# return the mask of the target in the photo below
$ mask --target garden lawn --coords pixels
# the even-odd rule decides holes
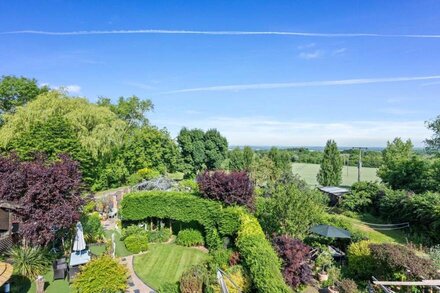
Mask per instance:
[[[115,233],[115,237],[116,249],[115,253],[117,257],[123,257],[131,255],[132,253],[127,250],[123,241],[119,239],[121,238],[121,236],[120,232],[117,230],[105,230],[105,232],[106,238],[110,240],[111,241],[113,232]]]
[[[97,256],[99,256],[103,255],[106,249],[106,245],[104,244],[101,244],[97,245],[90,245],[89,248],[91,253]],[[111,234],[110,237],[111,239]]]
[[[134,269],[139,278],[141,278],[146,284],[155,289],[158,289],[162,284],[172,282],[178,282],[183,272],[192,266],[200,263],[208,257],[207,253],[201,251],[195,248],[181,246],[174,244],[149,244],[149,251],[145,254],[134,256]]]
[[[404,229],[400,230],[390,230],[386,231],[380,230],[376,230],[362,223],[362,221],[369,223],[380,224],[385,223],[377,218],[369,214],[361,214],[354,218],[349,217],[342,215],[345,218],[352,224],[354,228],[367,234],[371,242],[382,243],[393,243],[406,244],[407,240],[404,231],[403,233]]]
[[[44,276],[45,282],[45,293],[65,293],[74,292],[72,288],[69,288],[69,284],[67,278],[64,280],[59,280],[53,281],[53,272],[51,268]],[[16,275],[11,276],[11,293],[36,293],[36,286],[35,282],[31,282],[29,279]]]
[[[317,186],[318,184],[316,177],[320,167],[320,165],[318,164],[298,163],[292,163],[292,170],[294,174],[297,174],[310,185]],[[342,174],[342,186],[350,186],[357,181],[357,167],[351,166],[344,166]],[[373,168],[363,167],[361,171],[361,181],[380,181],[380,178],[376,176],[377,169]]]

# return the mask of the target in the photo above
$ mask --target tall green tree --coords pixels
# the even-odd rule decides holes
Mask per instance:
[[[254,160],[254,152],[251,147],[247,146],[246,145],[243,149],[243,170],[250,171]]]
[[[431,138],[425,140],[425,142],[427,146],[428,151],[432,152],[438,156],[440,156],[440,115],[434,119],[426,122],[427,128],[434,132]]]
[[[277,149],[279,148],[273,147],[269,150],[268,156],[274,163],[276,168],[280,170],[282,172],[291,171],[291,156],[288,151],[282,150]]]
[[[222,163],[226,158],[227,153],[228,149],[228,143],[226,138],[221,135],[217,129],[211,129],[206,132],[204,136],[205,144],[205,151],[206,159],[205,163],[207,168],[211,170],[219,169]]]
[[[154,109],[154,105],[150,99],[141,99],[134,95],[126,98],[124,97],[119,97],[116,104],[112,104],[110,99],[101,97],[98,101],[98,105],[107,107],[113,112],[121,119],[125,121],[130,127],[139,127],[148,125],[148,120],[145,115],[148,112]]]
[[[140,169],[147,168],[153,169],[163,173],[180,171],[181,167],[181,162],[180,155],[177,144],[172,140],[169,133],[165,130],[160,130],[152,126],[145,126],[140,128],[135,129],[128,134],[118,156],[123,160],[130,174],[134,173]]]
[[[36,80],[23,77],[9,76],[2,76],[0,79],[0,126],[2,123],[2,115],[6,113],[13,113],[18,106],[22,106],[30,101],[34,99],[40,94],[48,91],[50,89],[46,86],[39,86]]]
[[[229,170],[234,171],[239,171],[244,170],[244,159],[243,152],[239,147],[235,147],[234,149],[228,152],[229,166]]]
[[[392,142],[388,142],[386,148],[382,151],[383,158],[383,162],[377,173],[384,183],[394,189],[404,189],[416,192],[423,192],[431,189],[433,184],[432,180],[436,180],[431,171],[436,169],[434,164],[414,152],[412,143],[409,139],[405,142],[400,138],[395,138]]]
[[[210,129],[206,133],[200,129],[192,129],[182,128],[177,138],[178,143],[180,148],[183,161],[183,167],[186,177],[192,177],[202,170],[207,169],[212,170],[219,169],[222,163],[226,158],[228,148],[228,144],[226,138],[222,136],[218,130],[214,129]]]
[[[184,168],[184,172],[187,177],[195,176],[197,173],[206,167],[205,163],[206,159],[204,137],[204,132],[200,129],[192,129],[182,128],[177,138],[183,160]]]
[[[325,186],[337,186],[341,184],[342,180],[342,160],[336,142],[333,140],[328,140],[325,147],[324,152],[323,158],[321,162],[320,169],[317,175],[317,180],[320,185]]]
[[[246,146],[242,149],[236,147],[232,150],[228,152],[229,166],[229,170],[236,171],[250,171],[254,158],[254,153],[251,147],[247,146]]]

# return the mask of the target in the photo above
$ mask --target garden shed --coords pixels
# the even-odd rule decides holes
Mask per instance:
[[[322,192],[328,195],[330,199],[330,205],[335,206],[333,205],[337,205],[340,201],[344,194],[347,194],[350,190],[346,188],[337,187],[333,186],[327,186],[325,187],[319,187],[318,189]]]

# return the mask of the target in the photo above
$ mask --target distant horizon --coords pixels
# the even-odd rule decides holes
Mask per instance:
[[[289,146],[267,145],[229,145],[230,149],[238,147],[241,148],[248,146],[255,150],[257,149],[260,150],[266,150],[275,147],[279,149],[299,148],[303,148],[311,150],[323,150],[325,147],[325,145],[321,146]],[[373,151],[380,151],[386,148],[386,146],[381,147],[381,146],[370,147],[358,146],[338,146],[339,151],[340,150],[347,150],[359,148],[362,148],[368,151],[368,150]],[[416,150],[422,150],[426,148],[424,147],[420,147],[414,146],[415,151]]]

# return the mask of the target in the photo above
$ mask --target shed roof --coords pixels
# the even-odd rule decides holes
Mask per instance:
[[[331,186],[328,186],[324,187],[319,187],[319,191],[320,190],[323,192],[331,194],[338,196],[343,196],[341,195],[345,194],[349,192],[349,189],[339,187]]]

